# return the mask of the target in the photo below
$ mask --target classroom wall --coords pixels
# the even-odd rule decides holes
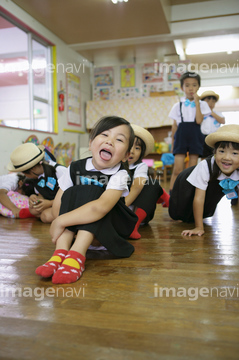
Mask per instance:
[[[1,156],[0,169],[0,175],[6,174],[7,170],[6,166],[10,160],[10,155],[14,148],[24,142],[32,134],[36,135],[41,143],[48,135],[52,137],[55,145],[60,142],[64,144],[67,142],[76,144],[75,154],[77,159],[80,152],[80,148],[86,149],[88,145],[88,133],[80,134],[71,130],[85,131],[85,121],[86,123],[85,112],[86,102],[91,99],[91,89],[90,80],[91,64],[77,53],[69,48],[66,44],[19,7],[9,0],[0,0],[0,6],[1,6],[20,20],[52,43],[56,45],[57,64],[63,64],[57,67],[57,91],[60,91],[60,80],[62,83],[63,89],[66,89],[66,75],[65,70],[71,67],[73,70],[73,74],[80,77],[81,87],[81,117],[83,126],[80,130],[77,126],[67,125],[67,114],[66,110],[62,112],[58,112],[58,133],[56,134],[18,129],[1,126],[0,129],[0,152]],[[72,131],[64,131],[64,129],[70,130]],[[1,98],[0,100],[0,107],[1,105]]]

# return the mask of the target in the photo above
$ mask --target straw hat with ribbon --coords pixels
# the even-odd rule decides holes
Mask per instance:
[[[239,143],[239,125],[231,124],[229,125],[225,125],[220,127],[217,131],[210,134],[205,138],[205,141],[207,145],[213,148],[216,143],[218,142],[225,141]]]
[[[45,154],[43,145],[36,146],[35,144],[31,143],[25,143],[21,145],[20,145],[11,153],[10,158],[11,162],[7,165],[7,169],[12,172],[20,172],[25,171],[33,167],[39,163],[44,157]]]
[[[201,94],[200,99],[201,100],[205,99],[206,97],[210,97],[212,96],[216,98],[216,101],[220,100],[219,99],[219,95],[214,92],[215,91],[209,90],[211,91],[206,91]]]
[[[148,155],[149,153],[153,152],[154,146],[154,139],[150,132],[145,129],[142,127],[135,124],[131,124],[132,127],[134,131],[135,136],[136,136],[143,140],[146,146],[146,148],[144,156]]]

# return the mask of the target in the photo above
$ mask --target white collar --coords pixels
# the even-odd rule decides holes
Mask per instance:
[[[223,180],[229,178],[232,180],[237,181],[239,180],[239,171],[237,170],[236,170],[229,176],[227,176],[223,173],[220,174],[218,178],[218,180]]]
[[[107,175],[111,175],[116,173],[119,169],[121,165],[122,164],[117,164],[117,165],[111,168],[107,168],[102,170],[97,170],[94,166],[92,162],[92,157],[90,158],[88,158],[86,162],[86,170],[89,171],[99,171],[104,174]]]

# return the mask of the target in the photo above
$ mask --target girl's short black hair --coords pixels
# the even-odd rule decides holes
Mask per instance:
[[[180,84],[182,89],[184,82],[184,80],[188,78],[195,78],[197,81],[200,88],[201,84],[201,79],[200,75],[194,72],[185,72],[185,73],[181,75],[180,80]]]
[[[214,149],[214,155],[219,147],[220,147],[224,149],[230,147],[231,145],[233,149],[238,150],[239,150],[239,143],[226,141],[220,141],[216,143],[215,142]],[[210,180],[216,180],[221,173],[221,171],[219,167],[218,166],[215,161],[214,161],[212,173],[212,176]]]
[[[139,158],[135,163],[135,165],[140,163],[142,160],[145,154],[146,148],[145,142],[140,138],[136,136],[135,137],[136,141],[136,145],[140,146],[141,148],[141,153]]]
[[[135,136],[132,128],[129,122],[123,118],[122,117],[114,116],[105,116],[100,119],[95,125],[90,134],[90,140],[92,140],[97,136],[103,132],[105,131],[121,125],[127,125],[129,128],[130,134],[128,152],[129,152],[133,145]]]

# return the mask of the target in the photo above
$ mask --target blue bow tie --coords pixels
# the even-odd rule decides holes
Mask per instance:
[[[239,183],[239,181],[236,181],[229,178],[225,179],[219,182],[219,185],[225,190],[233,190]]]
[[[184,104],[186,107],[190,105],[192,108],[196,106],[195,101],[192,101],[192,102],[188,99],[186,99],[184,103]]]

